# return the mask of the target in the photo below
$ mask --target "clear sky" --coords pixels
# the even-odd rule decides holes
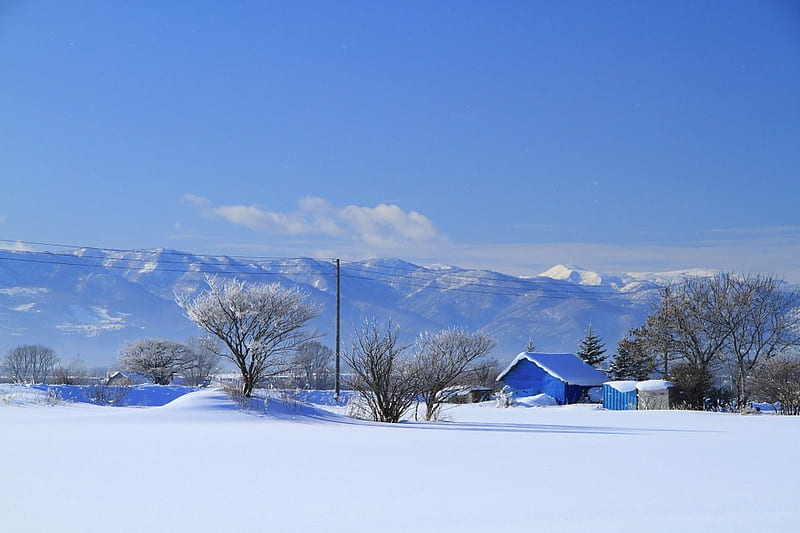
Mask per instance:
[[[697,267],[778,274],[800,282],[800,3],[792,1],[462,2],[290,2],[192,1],[120,2],[102,0],[73,2],[0,2],[0,238],[120,248],[174,248],[195,253],[358,258],[380,256],[534,274],[558,262],[597,270],[661,270]]]

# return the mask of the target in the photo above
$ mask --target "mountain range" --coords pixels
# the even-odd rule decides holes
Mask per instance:
[[[60,252],[0,251],[0,352],[27,343],[45,344],[55,349],[64,361],[79,356],[89,365],[114,364],[124,343],[151,336],[180,340],[201,334],[175,302],[176,293],[203,291],[206,276],[230,276],[250,282],[273,283],[299,287],[322,312],[309,326],[322,333],[321,342],[334,346],[336,271],[334,262],[309,258],[279,259],[200,256],[174,250],[120,251],[92,249],[77,249]],[[642,323],[656,297],[659,285],[690,275],[704,275],[705,271],[605,274],[559,264],[535,277],[519,277],[488,270],[465,269],[453,266],[420,266],[394,258],[340,263],[342,350],[349,348],[353,334],[366,317],[398,324],[403,341],[411,342],[420,331],[456,326],[482,330],[494,336],[497,344],[492,355],[504,363],[533,342],[539,351],[575,352],[590,323],[612,354],[618,340],[630,329]]]

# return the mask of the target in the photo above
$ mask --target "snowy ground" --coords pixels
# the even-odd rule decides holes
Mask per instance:
[[[798,474],[795,458],[800,436],[800,418],[684,412],[611,412],[588,406],[497,409],[489,404],[459,406],[446,411],[451,423],[406,423],[392,426],[354,421],[322,409],[269,401],[268,414],[244,414],[217,390],[205,390],[185,395],[160,408],[117,408],[88,405],[0,401],[0,530],[5,532],[214,531],[370,531],[591,532],[608,531],[787,532],[800,530],[800,510],[796,504]]]

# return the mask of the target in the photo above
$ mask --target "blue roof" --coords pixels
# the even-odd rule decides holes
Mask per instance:
[[[589,365],[575,354],[567,353],[557,353],[553,354],[533,352],[521,352],[497,378],[499,382],[518,363],[523,360],[527,360],[535,364],[551,375],[569,384],[584,386],[602,386],[609,378],[602,372]]]

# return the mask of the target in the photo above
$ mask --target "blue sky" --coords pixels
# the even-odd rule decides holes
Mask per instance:
[[[477,266],[531,275],[559,262],[605,271],[704,268],[775,273],[800,282],[800,6],[794,2],[174,2],[10,2],[0,4],[0,177],[0,238],[121,248],[170,247],[197,253],[358,258],[387,255],[418,262]]]

